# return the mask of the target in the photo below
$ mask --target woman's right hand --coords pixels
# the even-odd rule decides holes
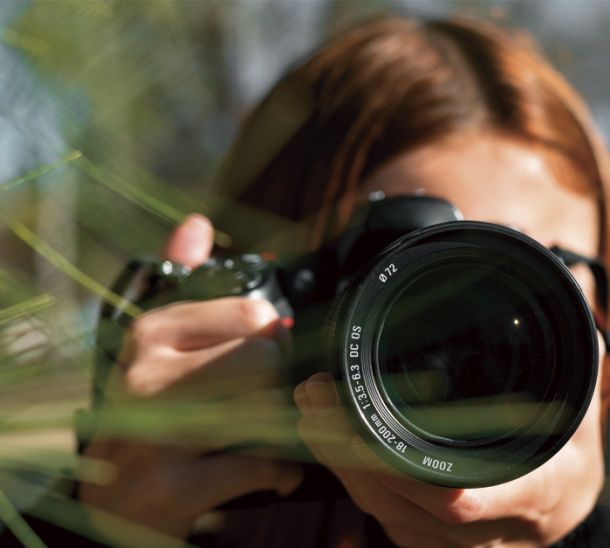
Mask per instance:
[[[278,389],[289,335],[274,308],[268,301],[234,297],[209,301],[177,303],[145,313],[131,324],[118,365],[114,369],[109,404],[117,411],[124,404],[143,407],[163,404],[171,414],[174,402],[178,411],[184,402],[200,404],[207,401],[225,402],[225,409],[232,409],[230,402],[250,406],[249,419],[256,426],[256,411],[262,409],[265,417],[259,424],[271,416],[286,417],[286,400]],[[87,504],[148,528],[182,539],[186,538],[196,519],[211,509],[240,496],[260,490],[274,490],[280,494],[287,494],[296,488],[301,480],[300,468],[278,460],[219,451],[225,446],[251,441],[252,428],[233,429],[228,418],[226,438],[219,437],[217,427],[213,440],[205,440],[205,420],[195,436],[192,428],[175,436],[174,442],[149,436],[134,441],[100,433],[90,441],[83,456],[105,461],[111,465],[112,477],[106,484],[82,483],[79,490],[80,500]],[[212,246],[213,230],[206,218],[192,214],[173,233],[164,252],[166,258],[194,268],[207,260]]]

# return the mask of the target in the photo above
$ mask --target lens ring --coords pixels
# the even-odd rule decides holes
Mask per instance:
[[[408,279],[399,292],[380,304],[381,316],[376,332],[374,359],[377,381],[385,401],[396,414],[402,414],[396,403],[398,399],[411,412],[420,407],[429,412],[429,401],[466,400],[470,405],[495,412],[496,417],[485,418],[486,427],[498,431],[503,419],[507,420],[504,432],[497,435],[505,438],[516,430],[525,428],[532,418],[540,414],[538,402],[546,402],[557,389],[554,380],[552,333],[540,331],[540,326],[549,330],[554,319],[550,313],[542,314],[541,306],[515,307],[514,303],[531,303],[535,298],[527,288],[533,285],[531,280],[521,281],[514,271],[508,277],[497,265],[511,260],[499,252],[494,256],[490,250],[473,246],[468,248],[437,254],[411,265],[408,273],[402,276]],[[419,299],[429,302],[434,299],[439,310],[420,311],[415,329],[407,316],[407,329],[394,329],[392,323],[403,323],[392,319],[392,312],[409,310],[408,314],[413,316],[413,304]],[[452,303],[448,296],[442,300],[437,294],[451,282],[453,293],[458,278],[465,281],[467,273],[475,276],[476,292],[465,296],[467,287],[458,287]],[[551,359],[545,371],[526,350],[533,345],[545,345],[541,354]],[[456,446],[477,446],[476,440],[468,443],[453,439],[457,434],[441,436],[428,432],[422,435]],[[488,325],[494,327],[507,318],[509,323],[504,330],[489,329]],[[452,315],[445,319],[445,330],[441,331],[443,310],[451,310]],[[429,327],[421,322],[426,314],[434,323]],[[411,428],[422,432],[414,422],[403,416]],[[394,371],[381,371],[381,364],[389,364]],[[536,394],[525,394],[524,389],[534,387]],[[394,347],[394,355],[388,358],[385,351]],[[486,433],[483,439],[489,446],[491,433]],[[482,283],[486,278],[492,282],[486,289]],[[510,408],[517,409],[517,414],[509,415]],[[432,299],[426,295],[426,288],[433,293]],[[472,317],[471,323],[465,326],[466,317]],[[469,346],[464,347],[464,337],[469,341]],[[390,380],[388,373],[398,373]],[[469,421],[482,414],[477,412]],[[467,350],[459,359],[455,356]],[[410,405],[409,398],[415,401],[415,405]]]
[[[383,458],[408,474],[433,483],[461,487],[491,485],[518,477],[540,465],[558,451],[574,432],[583,417],[592,395],[597,373],[597,342],[591,313],[580,288],[564,265],[548,250],[530,238],[510,229],[486,223],[459,221],[428,228],[402,238],[386,249],[352,281],[333,313],[330,345],[332,360],[339,379],[343,400],[352,409],[357,426],[371,445]],[[395,302],[413,280],[407,274],[417,272],[424,281],[427,271],[432,280],[435,265],[450,263],[457,255],[464,261],[502,256],[504,282],[486,276],[484,290],[490,295],[518,295],[506,280],[518,280],[519,290],[536,297],[525,310],[532,333],[517,336],[515,364],[524,351],[542,345],[537,359],[546,359],[550,378],[535,372],[538,361],[531,359],[515,379],[519,388],[528,388],[539,401],[523,402],[521,408],[531,415],[511,430],[507,427],[502,435],[483,437],[474,441],[450,438],[450,444],[440,436],[424,435],[425,428],[411,428],[390,396],[380,368],[379,345],[384,345],[384,321],[392,314],[388,303]],[[405,324],[417,342],[427,330],[414,328],[425,315],[415,306]],[[463,382],[460,391],[467,395],[488,396],[484,383],[473,389]],[[439,332],[434,348],[442,348],[443,337],[450,332],[451,321],[446,320]],[[442,401],[440,416],[447,416],[453,400]],[[448,302],[458,307],[460,299],[458,290]],[[453,386],[458,378],[451,368],[447,374]],[[475,300],[486,314],[485,299]],[[490,310],[503,305],[500,297]],[[460,337],[455,337],[454,347],[459,349]],[[495,380],[500,387],[505,376]],[[514,391],[507,389],[505,396],[512,396]],[[504,312],[513,310],[506,304]],[[416,295],[418,286],[416,282],[413,286]],[[405,302],[413,303],[411,295]],[[406,344],[398,349],[410,349]]]

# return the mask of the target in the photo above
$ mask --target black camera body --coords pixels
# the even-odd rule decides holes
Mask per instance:
[[[234,295],[264,298],[273,303],[280,315],[294,318],[295,357],[288,376],[294,385],[320,369],[333,372],[342,398],[362,436],[381,457],[401,471],[428,482],[453,487],[489,486],[513,479],[535,469],[557,452],[574,433],[587,409],[597,379],[598,355],[595,323],[583,293],[560,257],[522,233],[499,225],[465,220],[449,202],[429,197],[397,197],[372,202],[356,215],[351,226],[342,236],[319,251],[291,261],[281,262],[256,254],[216,257],[192,271],[171,262],[132,263],[113,290],[129,298],[137,294],[136,305],[146,309],[181,300],[202,300]],[[101,315],[114,326],[129,321],[123,310],[107,307]],[[94,399],[101,401],[107,370],[97,367]],[[139,292],[125,286],[139,276]],[[109,348],[109,337],[102,332],[100,344]]]

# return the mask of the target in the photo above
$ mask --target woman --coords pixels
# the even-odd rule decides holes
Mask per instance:
[[[298,254],[315,248],[343,231],[356,206],[372,192],[394,195],[424,194],[448,199],[469,218],[518,227],[548,247],[557,244],[588,256],[608,256],[607,213],[604,200],[609,176],[605,155],[581,101],[561,77],[543,61],[525,36],[512,37],[487,23],[465,21],[423,23],[387,17],[357,26],[330,40],[303,63],[291,70],[246,121],[219,178],[218,191],[244,206],[224,209],[217,219],[242,248]],[[361,442],[338,401],[331,377],[319,373],[293,391],[301,416],[299,433],[314,455],[340,481],[352,503],[325,507],[321,514],[314,506],[257,510],[222,517],[216,536],[221,546],[381,546],[383,542],[398,546],[543,546],[559,542],[564,546],[603,544],[605,538],[595,505],[604,481],[602,426],[605,422],[600,378],[593,400],[578,431],[556,456],[528,475],[501,485],[480,489],[445,489],[396,475]],[[196,392],[210,386],[225,396],[243,397],[254,389],[273,389],[291,337],[268,302],[233,298],[179,304],[149,312],[133,323],[114,382],[119,401],[160,401],[187,385]],[[206,440],[183,446],[134,443],[95,436],[84,454],[113,464],[116,476],[106,485],[82,484],[78,496],[88,504],[176,539],[186,539],[198,517],[241,495],[270,489],[287,496],[301,483],[300,467],[271,457],[257,459],[214,451]],[[210,222],[194,214],[173,233],[164,257],[194,267],[208,259],[213,240]],[[587,271],[574,271],[598,317],[594,284]]]

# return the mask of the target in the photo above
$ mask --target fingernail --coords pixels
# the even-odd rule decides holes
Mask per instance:
[[[334,378],[330,373],[326,372],[318,372],[314,374],[307,381],[321,382],[325,383],[330,384],[333,382]]]
[[[294,400],[299,410],[303,411],[307,410],[310,406],[309,400],[305,384],[305,382],[301,382],[295,389],[293,395]]]
[[[242,304],[247,310],[248,314],[252,316],[254,323],[260,327],[258,334],[261,336],[275,336],[277,331],[284,329],[279,323],[278,313],[272,303],[267,300],[257,297],[248,297]]]
[[[296,397],[300,397],[307,396],[305,384],[305,382],[301,382],[295,387],[294,392],[294,396]]]
[[[196,213],[191,213],[185,217],[181,224],[189,233],[192,232],[199,234],[203,230],[208,230],[211,226],[209,220],[201,215]]]
[[[166,244],[162,253],[163,257],[173,261],[181,263],[190,268],[197,267],[207,260],[209,254],[213,243],[213,228],[210,222],[204,216],[197,214],[191,214],[186,217],[184,221],[173,230]]]
[[[282,317],[280,320],[281,324],[287,329],[289,330],[293,328],[294,324],[294,318],[288,316],[286,317]]]
[[[292,338],[289,331],[288,331],[283,322],[281,318],[277,320],[272,322],[271,329],[271,335],[275,340],[278,344],[280,348],[286,359],[290,360],[292,356]]]
[[[332,385],[325,379],[327,374],[316,374],[307,381],[306,386],[307,394],[313,405],[317,407],[331,407],[335,405],[336,400]],[[324,379],[320,375],[325,375]]]

